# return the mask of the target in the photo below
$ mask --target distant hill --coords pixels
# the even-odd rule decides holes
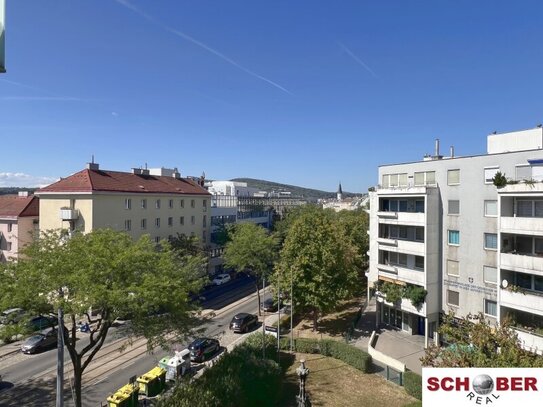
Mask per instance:
[[[312,200],[328,198],[332,198],[336,196],[336,192],[330,192],[319,190],[284,184],[263,180],[248,178],[235,178],[230,181],[242,182],[246,182],[249,187],[257,188],[262,191],[270,192],[275,191],[285,191],[290,192],[292,196],[303,197]],[[343,196],[354,196],[355,194],[344,192]]]

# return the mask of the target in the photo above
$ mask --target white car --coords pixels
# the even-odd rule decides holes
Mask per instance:
[[[229,274],[220,274],[216,276],[212,281],[213,284],[218,286],[223,284],[226,283],[231,280],[231,278]]]

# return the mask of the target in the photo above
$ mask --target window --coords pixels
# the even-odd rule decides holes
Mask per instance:
[[[517,200],[517,216],[522,217],[531,217],[532,215],[532,201],[526,200]]]
[[[459,245],[460,243],[460,236],[459,231],[455,230],[448,230],[448,244],[451,245]]]
[[[207,234],[205,230],[202,233],[202,242],[206,243],[207,239]]]
[[[447,260],[447,273],[448,275],[458,277],[459,275],[459,265],[458,261],[451,260]]]
[[[181,198],[180,203],[181,208],[184,208],[184,199],[182,199]]]
[[[203,217],[203,227],[205,228],[207,225],[207,217],[205,214]]]
[[[7,251],[11,251],[12,249],[12,242],[8,242],[10,241],[6,242],[6,249]]]
[[[203,206],[203,211],[206,212],[207,210],[207,200],[204,199],[202,202]]]
[[[403,253],[398,253],[398,264],[405,266],[407,266],[407,255]]]
[[[125,220],[125,229],[126,231],[130,231],[131,229],[131,220]]]
[[[155,243],[158,243],[156,244],[160,243],[160,238],[161,237],[157,236],[155,238]]]
[[[160,209],[161,204],[160,199],[157,199],[155,203],[155,207],[156,209]]]
[[[141,229],[145,230],[147,227],[147,220],[145,219],[141,219]]]
[[[173,217],[168,217],[168,226],[171,227],[173,226]]]
[[[415,212],[420,213],[424,213],[424,201],[422,200],[418,200],[416,201],[415,202]]]
[[[146,209],[147,205],[147,203],[146,199],[141,199],[141,209]]]
[[[399,203],[399,211],[402,212],[407,212],[408,204],[409,203],[405,200],[400,200]]]
[[[451,290],[447,290],[447,302],[449,305],[458,306],[459,306],[459,292]]]
[[[405,226],[399,226],[399,237],[402,239],[407,239],[407,227]]]
[[[459,200],[449,200],[448,203],[448,214],[451,215],[459,215],[460,213],[460,204]]]
[[[170,199],[169,202],[169,208],[172,209],[173,207],[173,199]]]
[[[191,224],[194,225],[195,223],[195,216],[193,216],[195,215],[191,216]]]
[[[489,233],[484,233],[484,248],[487,249],[497,250],[497,234]]]
[[[424,257],[420,256],[415,256],[415,268],[422,269],[423,271],[424,267]]]
[[[497,284],[497,267],[483,266],[483,272],[484,280],[486,283]]]
[[[415,186],[434,185],[435,185],[436,181],[435,180],[435,171],[429,171],[425,172],[415,172],[414,175],[414,182]]]
[[[407,173],[399,173],[395,174],[384,174],[382,177],[383,188],[394,187],[399,187],[397,186],[403,187],[407,186]]]
[[[424,242],[424,228],[422,227],[416,227],[415,230],[415,240],[419,241]]]
[[[191,201],[191,208],[195,208],[195,201],[193,198]]]
[[[460,183],[460,170],[458,169],[454,169],[456,170],[448,170],[447,177],[447,181],[448,185],[459,185]]]
[[[129,198],[125,198],[125,209],[129,210],[130,208],[131,210],[131,199]]]
[[[181,216],[180,219],[180,225],[184,225],[184,216]]]
[[[484,301],[484,313],[489,316],[496,317],[497,315],[497,303],[498,302],[486,299]]]
[[[493,183],[493,179],[495,175],[499,170],[499,167],[491,167],[489,168],[485,168],[484,171],[484,180],[485,184],[491,184]]]
[[[522,273],[516,273],[515,275],[516,281],[516,285],[517,285],[522,288],[524,288],[530,290],[532,287],[532,276],[528,274]]]
[[[521,181],[532,178],[532,169],[530,165],[517,165],[515,169],[515,179]]]
[[[497,201],[495,200],[485,200],[484,203],[484,216],[489,217],[496,217],[497,215]]]
[[[155,221],[155,226],[158,228],[160,228],[160,218],[156,218]]]
[[[7,230],[8,232],[12,232],[13,228],[13,223],[7,223]]]

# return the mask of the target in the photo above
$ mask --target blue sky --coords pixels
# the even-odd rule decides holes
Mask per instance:
[[[103,169],[125,170],[148,163],[149,167],[179,167],[183,175],[200,175],[203,170],[212,179],[251,177],[334,191],[340,179],[345,190],[363,192],[376,182],[378,164],[417,160],[433,150],[434,139],[440,137],[444,152],[453,143],[459,156],[486,152],[486,134],[533,127],[543,121],[543,33],[540,22],[543,6],[541,1],[354,1],[328,2],[276,0],[272,2],[241,1],[119,0],[8,0],[6,24],[6,74],[0,75],[0,134],[3,153],[0,162],[0,186],[41,184],[82,169],[93,153]]]

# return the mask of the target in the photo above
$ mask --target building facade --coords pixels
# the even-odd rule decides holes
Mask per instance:
[[[6,195],[0,196],[0,262],[4,262],[10,259],[17,259],[21,248],[28,243],[32,241],[38,227],[39,211],[39,201],[36,196],[30,195],[26,192],[21,192],[17,195]]]
[[[55,229],[79,230],[86,233],[99,228],[110,228],[127,233],[135,239],[147,234],[156,242],[180,234],[196,237],[202,245],[207,245],[210,239],[210,194],[197,182],[181,177],[178,171],[161,168],[158,175],[153,175],[147,169],[135,169],[131,172],[124,172],[101,170],[98,164],[92,163],[83,170],[37,191],[36,195],[40,196],[40,231]]]
[[[538,256],[543,255],[543,223],[539,229],[537,217],[543,217],[543,189],[539,183],[543,178],[543,128],[488,136],[488,151],[486,155],[455,157],[452,147],[450,157],[440,156],[438,143],[434,155],[425,157],[423,161],[383,166],[379,168],[379,184],[370,195],[370,266],[367,273],[369,285],[378,289],[378,323],[394,326],[407,332],[426,336],[426,346],[431,338],[438,340],[435,334],[440,313],[454,312],[457,316],[476,320],[481,312],[487,320],[498,323],[507,316],[515,318],[517,325],[543,324],[543,263],[538,263]],[[416,308],[407,298],[393,304],[386,301],[386,296],[379,292],[379,286],[383,283],[422,287],[427,291],[425,302]],[[532,350],[541,345],[534,332],[526,329],[524,345]],[[494,185],[493,178],[497,172],[504,174],[511,184],[501,188]]]

